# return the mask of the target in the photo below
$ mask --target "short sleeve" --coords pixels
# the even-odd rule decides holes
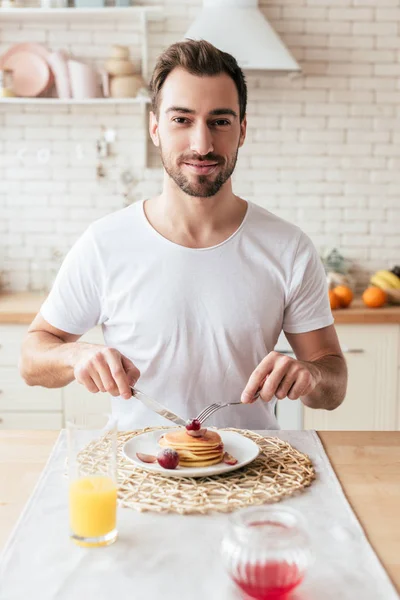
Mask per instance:
[[[313,244],[306,234],[301,232],[292,270],[291,279],[285,307],[283,323],[283,331],[290,333],[302,333],[322,328],[331,325],[334,321],[330,307],[326,277],[323,265]]]
[[[62,264],[47,298],[41,307],[40,312],[44,319],[54,327],[69,333],[81,335],[104,320],[102,312],[103,284],[101,263],[90,226],[73,246],[66,256]]]

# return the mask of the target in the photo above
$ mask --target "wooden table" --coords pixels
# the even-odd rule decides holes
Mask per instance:
[[[381,561],[398,592],[400,593],[400,431],[329,431],[318,433],[345,494],[360,522],[371,544]]]
[[[400,432],[345,432],[320,432],[320,437],[346,495],[352,507],[364,528],[370,542],[399,592],[400,586]],[[43,468],[58,434],[52,431],[19,431],[5,430],[0,432],[0,549],[1,549],[24,506]]]

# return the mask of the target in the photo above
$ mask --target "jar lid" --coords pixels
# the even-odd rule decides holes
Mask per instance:
[[[243,542],[251,540],[251,544],[264,544],[267,539],[270,545],[281,549],[292,546],[307,546],[309,542],[309,538],[306,521],[301,513],[293,509],[287,507],[269,506],[263,506],[247,508],[234,513],[229,519],[237,537]]]

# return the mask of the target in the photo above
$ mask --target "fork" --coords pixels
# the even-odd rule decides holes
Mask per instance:
[[[199,414],[196,419],[202,424],[213,414],[220,409],[228,406],[244,404],[241,402],[232,402],[223,404],[219,403],[213,403],[204,408]],[[254,401],[258,398],[261,390],[259,388],[254,397]]]

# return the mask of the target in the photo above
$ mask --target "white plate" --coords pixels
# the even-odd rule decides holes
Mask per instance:
[[[254,460],[258,455],[260,450],[258,445],[250,439],[236,432],[218,430],[224,445],[224,450],[236,458],[239,461],[234,465],[229,465],[223,462],[205,467],[181,467],[179,466],[175,469],[166,469],[160,466],[158,462],[152,463],[145,463],[136,457],[136,452],[155,455],[162,449],[158,444],[158,440],[166,430],[158,430],[143,433],[133,438],[124,444],[123,449],[123,453],[127,459],[140,468],[167,476],[180,477],[201,477],[226,473],[240,468]]]

